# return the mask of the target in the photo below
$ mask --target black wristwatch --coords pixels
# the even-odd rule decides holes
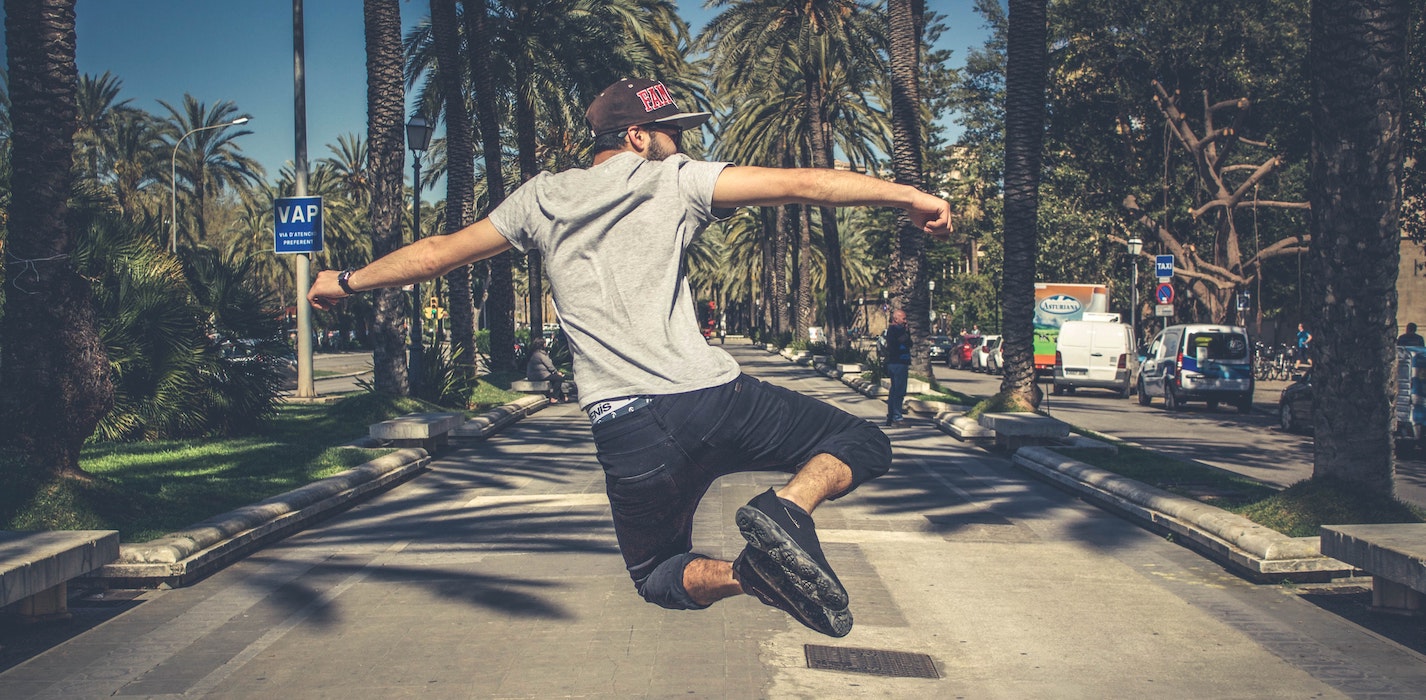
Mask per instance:
[[[337,281],[341,289],[348,295],[355,295],[357,292],[353,290],[349,283],[349,279],[354,272],[354,268],[348,268],[338,274]]]

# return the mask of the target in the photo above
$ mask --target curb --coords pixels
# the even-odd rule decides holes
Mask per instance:
[[[1355,567],[1320,554],[1320,537],[1293,538],[1224,510],[1080,462],[1045,447],[1025,446],[1014,452],[1011,462],[1106,509],[1129,517],[1149,529],[1177,537],[1190,548],[1254,582],[1318,582],[1354,575]],[[932,421],[942,431],[962,441],[990,448],[995,433],[956,412],[941,412]],[[840,380],[857,392],[873,398],[879,388],[856,377],[843,376]],[[1059,448],[1113,449],[1112,445],[1084,439]],[[825,367],[816,367],[817,372],[836,379]]]
[[[333,476],[208,519],[182,530],[147,542],[120,544],[118,560],[100,568],[83,580],[114,588],[182,587],[194,583],[263,546],[297,532],[318,519],[358,503],[363,498],[397,486],[425,469],[432,459],[425,449],[406,447]],[[549,404],[545,397],[529,396],[500,406],[472,419],[450,435],[483,440]]]
[[[1181,537],[1193,548],[1257,582],[1275,582],[1290,580],[1298,582],[1321,581],[1353,574],[1354,567],[1321,554],[1318,537],[1290,537],[1237,515],[1080,462],[1044,447],[1023,447],[1016,451],[1010,461],[1103,507],[1128,515],[1155,530]]]

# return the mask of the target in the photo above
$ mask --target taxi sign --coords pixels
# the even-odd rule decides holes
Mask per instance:
[[[1160,279],[1172,279],[1175,262],[1175,259],[1173,255],[1157,255],[1155,258],[1155,264],[1156,276]]]

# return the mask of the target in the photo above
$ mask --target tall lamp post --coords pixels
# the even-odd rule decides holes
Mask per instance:
[[[421,237],[420,223],[421,161],[422,154],[427,150],[434,132],[434,127],[423,117],[418,115],[411,118],[406,125],[406,132],[408,147],[413,153],[413,243]],[[408,383],[413,394],[417,388],[422,371],[423,340],[422,329],[422,312],[420,284],[414,283],[412,289],[412,303],[411,328],[408,367]]]
[[[250,121],[250,117],[243,116],[226,123],[199,127],[188,131],[177,140],[173,148],[171,159],[171,237],[170,248],[172,253],[176,254],[177,247],[176,242],[177,229],[176,206],[176,159],[177,151],[182,143],[188,136],[202,131],[244,124]]]
[[[928,280],[928,315],[931,325],[933,334],[935,331],[937,314],[934,305],[934,292],[936,285],[935,280]]]
[[[1138,281],[1138,257],[1142,251],[1143,241],[1135,235],[1126,242],[1127,251],[1131,257],[1132,272],[1131,277],[1131,316],[1132,328],[1136,338],[1139,331]]]

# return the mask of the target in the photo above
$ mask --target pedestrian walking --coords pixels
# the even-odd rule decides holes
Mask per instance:
[[[1297,362],[1305,362],[1311,367],[1311,360],[1309,354],[1310,345],[1312,341],[1312,334],[1305,327],[1304,323],[1299,323],[1296,338],[1296,346]]]
[[[929,235],[946,236],[951,230],[949,204],[914,188],[840,170],[749,167],[693,160],[681,152],[682,131],[699,128],[711,114],[680,111],[662,82],[626,78],[604,89],[585,112],[594,142],[591,167],[537,175],[514,192],[486,218],[450,235],[425,237],[358,270],[324,271],[315,279],[308,299],[321,310],[359,291],[423,281],[509,249],[541,251],[562,326],[569,337],[582,406],[588,414],[610,501],[617,541],[637,590],[647,601],[671,609],[702,609],[723,598],[746,592],[825,635],[844,636],[853,626],[847,593],[823,555],[810,513],[825,500],[838,498],[890,469],[889,439],[873,424],[821,402],[742,374],[735,359],[703,338],[681,258],[710,222],[731,216],[735,207],[784,205],[897,207]],[[785,486],[758,495],[735,513],[735,523],[748,544],[732,563],[691,552],[693,514],[705,490],[720,476],[749,470],[780,470],[793,474]]]
[[[886,331],[886,368],[890,384],[887,400],[887,411],[886,426],[893,426],[901,422],[904,418],[902,411],[907,386],[910,360],[911,340],[906,323],[907,319],[904,310],[898,309],[892,313],[891,322]]]

